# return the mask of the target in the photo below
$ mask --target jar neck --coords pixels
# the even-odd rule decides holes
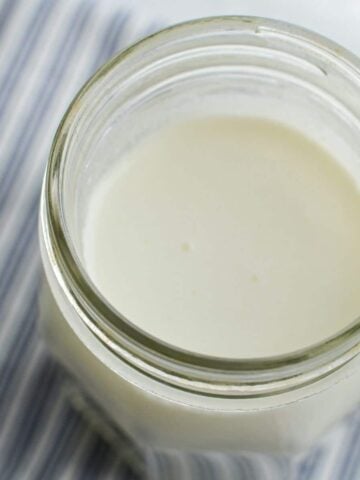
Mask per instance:
[[[73,164],[75,158],[85,158],[91,154],[94,138],[110,127],[115,115],[136,123],[135,111],[147,102],[150,118],[152,102],[159,98],[173,106],[166,94],[170,91],[186,91],[187,86],[217,99],[219,78],[223,79],[229,92],[236,85],[248,86],[257,81],[259,93],[266,89],[279,101],[274,92],[283,92],[286,85],[294,91],[293,99],[300,100],[302,90],[323,114],[328,106],[329,114],[337,117],[343,130],[360,138],[360,106],[354,103],[360,84],[360,68],[357,60],[339,47],[315,35],[286,24],[258,18],[229,17],[200,20],[177,26],[154,35],[121,53],[96,73],[80,92],[70,107],[60,126],[55,139],[44,185],[42,209],[42,231],[53,269],[64,293],[76,310],[82,321],[104,346],[123,361],[150,377],[175,388],[209,396],[241,398],[272,395],[299,388],[334,372],[358,355],[360,347],[360,323],[358,319],[348,328],[322,343],[292,354],[272,358],[232,360],[199,355],[170,346],[152,337],[139,329],[113,308],[97,290],[86,273],[76,242],[76,216],[69,216],[76,190],[77,173],[82,166]],[[264,96],[259,97],[259,103],[265,103]],[[300,103],[305,111],[309,103]],[[218,108],[218,103],[214,102],[214,109]]]

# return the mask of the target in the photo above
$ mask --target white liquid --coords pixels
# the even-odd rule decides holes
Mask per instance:
[[[158,131],[129,152],[98,186],[91,199],[84,236],[85,259],[89,274],[100,291],[119,311],[135,324],[159,339],[195,352],[224,357],[258,357],[282,354],[314,344],[344,328],[360,314],[360,197],[356,183],[331,155],[301,134],[278,124],[249,118],[215,117],[177,125]]]
[[[118,164],[99,184],[90,202],[84,235],[85,263],[93,280],[108,299],[135,323],[158,337],[195,351],[232,357],[278,354],[310,344],[336,332],[355,318],[359,310],[358,284],[360,232],[359,195],[355,182],[331,156],[299,134],[277,125],[258,120],[226,118],[212,118],[160,131],[119,160]],[[224,398],[197,394],[173,387],[146,375],[118,356],[93,334],[59,282],[53,263],[54,253],[49,247],[46,225],[47,213],[42,197],[40,241],[44,267],[51,291],[45,285],[41,305],[43,331],[53,352],[71,371],[112,420],[142,445],[160,450],[174,449],[174,472],[183,461],[181,451],[234,452],[242,451],[299,452],[306,448],[334,422],[357,405],[360,397],[359,355],[330,374],[300,387],[278,394],[247,398]]]

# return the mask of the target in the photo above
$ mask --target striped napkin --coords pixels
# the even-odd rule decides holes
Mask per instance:
[[[72,97],[95,69],[121,48],[165,24],[166,20],[144,18],[141,11],[130,9],[132,0],[0,0],[0,480],[46,480],[139,479],[145,477],[128,454],[132,447],[120,433],[112,443],[113,435],[103,430],[99,433],[95,414],[86,415],[87,407],[80,410],[75,406],[81,401],[68,376],[49,356],[37,332],[37,297],[42,275],[37,236],[37,213],[41,180],[55,130]],[[360,411],[354,413],[333,429],[307,454],[297,458],[279,458],[251,455],[234,458],[231,464],[223,465],[221,457],[211,472],[205,455],[191,457],[191,467],[182,471],[182,480],[235,478],[239,480],[360,480]],[[174,480],[179,478],[178,464],[183,460],[181,456],[148,452],[149,466],[145,476],[154,480]]]

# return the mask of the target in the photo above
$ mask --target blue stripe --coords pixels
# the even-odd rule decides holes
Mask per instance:
[[[38,311],[35,298],[31,307],[25,314],[17,326],[17,330],[12,337],[12,341],[9,345],[9,349],[8,362],[4,362],[1,367],[0,376],[0,420],[6,413],[7,407],[14,397],[18,385],[19,377],[21,380],[25,368],[29,359],[29,353],[32,352],[36,335],[32,333],[38,313]]]
[[[239,479],[240,480],[246,479],[247,477],[247,470],[245,465],[244,467],[244,463],[242,458],[238,456],[234,455],[231,459],[233,463],[233,470],[236,472]]]
[[[4,128],[3,122],[7,119],[7,107],[10,103],[15,89],[22,78],[21,73],[26,66],[30,62],[32,52],[38,44],[42,30],[41,26],[45,24],[53,9],[55,2],[51,1],[46,1],[40,0],[39,4],[29,22],[28,27],[24,32],[20,40],[18,49],[14,51],[13,58],[9,59],[9,64],[11,64],[11,68],[7,69],[3,79],[0,85],[0,128]]]
[[[129,19],[129,13],[125,13],[123,14],[119,14],[113,17],[111,17],[108,23],[104,29],[103,37],[100,43],[100,47],[96,56],[90,68],[89,75],[90,75],[100,66],[106,61],[115,53],[119,46],[120,40],[123,35],[124,31],[124,26]]]
[[[145,480],[144,477],[139,475],[130,465],[126,463],[122,463],[120,467],[118,468],[117,473],[115,477],[116,479],[129,480]],[[157,480],[168,480],[166,476],[164,477],[159,477],[159,479]],[[86,480],[85,477],[84,480]]]
[[[342,442],[341,449],[341,454],[338,459],[336,467],[335,478],[338,478],[342,480],[342,474],[347,467],[347,464],[350,458],[352,452],[353,444],[353,439],[356,437],[358,429],[359,428],[357,423],[353,421],[353,415],[349,415],[346,420],[347,426],[347,432],[346,439]]]
[[[211,460],[203,455],[200,454],[200,455],[196,457],[198,468],[201,473],[201,477],[199,476],[202,480],[217,480],[216,475],[215,477],[216,465],[216,461],[212,460]]]
[[[304,477],[304,480],[316,480],[318,477],[318,470],[324,457],[324,453],[322,449],[321,448],[315,450],[311,463],[308,464],[308,468]]]
[[[299,472],[299,480],[307,480],[311,479],[311,476],[315,469],[320,458],[320,452],[317,448],[317,450],[312,450],[311,452],[300,465]]]
[[[171,470],[169,470],[168,465],[168,463],[166,459],[166,454],[159,454],[158,459],[158,469],[160,472],[160,478],[165,478],[169,480],[174,480],[174,478],[171,474]]]
[[[58,428],[54,434],[40,465],[33,477],[33,480],[44,480],[58,478],[58,475],[65,466],[69,459],[71,459],[71,455],[79,441],[84,434],[84,423],[81,417],[70,405],[65,403],[63,411],[59,416]]]
[[[6,297],[12,294],[12,289],[15,285],[12,283],[17,272],[20,271],[23,266],[22,259],[27,256],[28,251],[27,247],[35,241],[37,242],[36,228],[38,216],[37,208],[30,202],[29,213],[24,224],[19,233],[15,238],[16,239],[8,253],[8,260],[1,272],[0,281],[0,305],[4,308]]]
[[[247,480],[255,480],[259,477],[258,476],[255,469],[256,467],[255,461],[251,459],[244,455],[241,455],[241,456],[238,460],[239,465],[241,465],[243,469],[244,472],[245,470],[245,477],[243,477]]]
[[[15,147],[9,156],[9,162],[6,166],[6,170],[3,180],[0,184],[0,216],[7,205],[9,192],[15,181],[20,166],[35,139],[41,135],[41,128],[44,128],[43,120],[46,112],[56,100],[56,92],[60,86],[66,70],[66,65],[70,63],[74,53],[75,46],[81,38],[89,19],[90,11],[88,4],[86,8],[78,8],[72,17],[61,41],[57,52],[54,52],[53,62],[49,69],[50,75],[46,75],[38,93],[34,95],[34,100],[32,108],[20,127],[18,137],[14,139],[14,143]]]
[[[33,350],[35,340],[38,339],[38,331],[36,327],[36,321],[38,317],[38,305],[37,298],[38,282],[35,278],[33,294],[28,299],[28,306],[23,314],[19,319],[14,326],[14,331],[11,337],[7,351],[8,355],[8,361],[2,363],[0,373],[0,419],[6,412],[7,405],[14,397],[18,382],[22,377],[30,356]]]
[[[358,480],[360,477],[360,460],[359,456],[360,452],[360,440],[359,442],[360,437],[360,433],[359,428],[357,432],[353,439],[354,443],[352,446],[351,451],[348,456],[348,462],[344,469],[341,472],[341,480]]]
[[[360,476],[358,476],[360,468],[360,460],[359,456],[360,450],[360,422],[355,419],[354,424],[354,429],[353,433],[350,437],[349,447],[346,451],[347,453],[344,459],[341,469],[339,473],[339,477],[343,480],[357,480]]]
[[[88,450],[87,455],[77,469],[76,478],[80,479],[85,478],[89,480],[93,480],[103,478],[111,465],[111,460],[114,455],[114,450],[100,435],[94,434],[94,436],[92,444]]]
[[[14,227],[18,227],[18,231],[14,228],[11,233],[15,232],[12,236],[8,235],[8,238],[13,237],[14,241],[10,244],[10,248],[7,249],[7,254],[4,258],[4,262],[0,263],[0,271],[1,275],[0,282],[0,291],[8,286],[10,289],[12,286],[4,276],[10,274],[12,270],[16,269],[16,265],[19,265],[19,257],[16,255],[24,255],[23,249],[28,250],[31,236],[35,233],[35,224],[37,224],[40,195],[39,189],[37,189],[35,193],[31,192],[32,194],[25,205],[19,211],[22,217],[16,219],[17,221]],[[3,305],[3,303],[0,296],[0,305]]]
[[[1,5],[0,18],[0,41],[6,30],[6,25],[10,22],[19,3],[19,0],[7,0]]]
[[[142,472],[145,470],[144,465],[144,453],[139,446],[134,443],[123,431],[114,425],[103,410],[88,396],[83,391],[80,397],[81,403],[79,409],[85,417],[94,419],[101,423],[105,424],[108,429],[112,432],[113,438],[116,438],[116,453],[120,452],[121,458],[122,461],[136,467],[138,472]]]
[[[349,470],[346,476],[342,477],[342,479],[340,480],[356,480],[360,479],[360,453],[359,440],[357,440],[358,444],[358,447],[356,453],[354,454],[351,466],[348,470]]]
[[[16,470],[22,468],[22,463],[26,461],[32,450],[37,443],[39,435],[41,434],[43,423],[50,412],[58,393],[58,388],[60,384],[61,378],[59,367],[51,360],[44,358],[41,365],[33,374],[31,380],[31,386],[28,391],[26,396],[26,400],[21,407],[18,417],[16,427],[7,442],[6,449],[7,447],[6,456],[7,454],[6,470],[0,474],[2,480],[14,478]]]

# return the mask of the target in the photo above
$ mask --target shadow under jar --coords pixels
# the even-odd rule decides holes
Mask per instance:
[[[245,358],[225,358],[190,352],[164,342],[147,333],[122,315],[95,287],[88,274],[83,242],[84,223],[92,194],[98,183],[122,157],[148,135],[171,123],[199,116],[231,116],[256,117],[282,123],[323,145],[355,176],[360,172],[360,65],[356,58],[328,40],[294,26],[261,18],[226,17],[193,21],[157,33],[118,55],[98,71],[79,93],[68,110],[56,135],[44,183],[41,202],[40,237],[42,256],[47,282],[43,292],[42,326],[51,349],[113,422],[122,428],[142,447],[158,451],[239,453],[243,451],[283,453],[302,451],[333,423],[356,406],[360,398],[360,376],[359,361],[360,323],[354,317],[345,328],[320,342],[297,351],[271,357]]]

